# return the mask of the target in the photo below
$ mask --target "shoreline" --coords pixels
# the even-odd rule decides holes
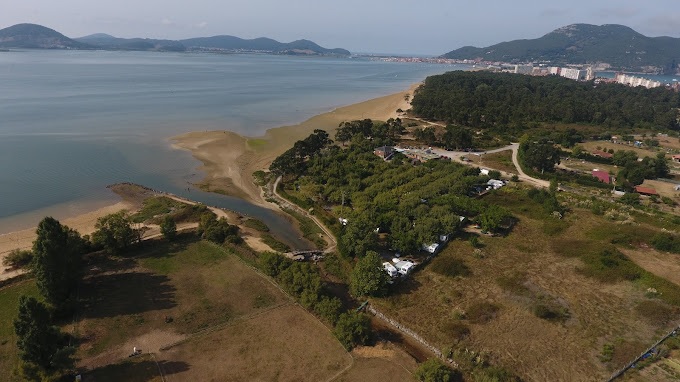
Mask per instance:
[[[169,138],[171,147],[187,151],[203,164],[198,169],[204,173],[204,179],[196,186],[205,190],[225,194],[243,199],[254,204],[280,213],[279,205],[265,200],[263,190],[253,182],[252,173],[261,169],[266,169],[276,157],[291,147],[295,141],[305,138],[316,129],[327,130],[332,137],[339,124],[344,121],[369,118],[376,120],[385,120],[398,117],[396,109],[408,110],[411,106],[404,96],[411,96],[420,83],[415,83],[404,91],[340,107],[324,113],[313,116],[298,124],[269,128],[261,137],[246,137],[227,130],[189,132]],[[58,213],[52,214],[64,224],[76,230],[82,235],[90,234],[95,231],[95,225],[98,218],[122,210],[132,211],[140,206],[139,201],[134,196],[123,193],[116,193],[120,200],[91,210],[81,213],[60,219]],[[1,263],[2,259],[13,249],[30,249],[35,236],[37,221],[29,228],[13,230],[0,235],[0,280],[18,275],[20,271],[8,271]]]
[[[384,121],[390,118],[397,118],[397,109],[408,110],[411,104],[405,99],[406,94],[411,96],[420,83],[416,83],[403,91],[345,106],[314,116],[300,123],[268,129],[261,137],[247,137],[227,130],[209,131],[194,131],[171,137],[170,141],[173,148],[189,151],[195,159],[199,160],[202,164],[198,169],[204,173],[204,178],[197,186],[208,191],[217,192],[241,198],[256,205],[278,211],[278,206],[265,200],[262,189],[253,182],[252,174],[256,171],[266,169],[275,158],[290,148],[298,140],[305,138],[316,129],[326,130],[332,138],[340,122],[367,118]]]

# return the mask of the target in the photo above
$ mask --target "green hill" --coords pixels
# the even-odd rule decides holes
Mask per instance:
[[[54,30],[40,25],[24,23],[26,24],[19,24],[6,28],[0,30],[0,48],[48,49],[93,49],[90,45],[73,40]]]
[[[647,37],[626,26],[609,24],[599,26],[587,24],[573,24],[555,30],[537,39],[526,39],[504,42],[484,48],[468,46],[446,53],[443,57],[454,59],[481,59],[487,61],[520,62],[548,62],[555,65],[597,63],[609,63],[614,69],[632,71],[656,71],[670,74],[680,72],[680,38],[662,37]]]

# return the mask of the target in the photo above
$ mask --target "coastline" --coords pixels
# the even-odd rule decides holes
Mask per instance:
[[[304,138],[317,129],[326,130],[332,138],[339,124],[344,121],[369,118],[376,120],[385,120],[398,117],[396,109],[409,109],[410,105],[405,96],[411,96],[420,83],[417,83],[400,92],[337,108],[331,111],[314,116],[298,124],[268,129],[262,137],[246,137],[230,131],[200,131],[190,132],[170,138],[172,147],[189,151],[193,157],[202,163],[200,169],[206,177],[197,185],[206,190],[238,197],[265,208],[276,209],[276,205],[266,201],[259,187],[253,182],[252,173],[258,170],[265,170],[273,160],[292,146],[296,141]]]
[[[411,96],[420,83],[410,85],[407,90],[345,106],[312,117],[298,124],[268,129],[262,137],[246,137],[230,131],[200,131],[190,132],[170,138],[172,147],[188,151],[203,164],[199,169],[206,175],[198,186],[206,190],[238,197],[256,205],[276,211],[280,210],[277,205],[266,201],[261,189],[253,182],[252,173],[258,170],[266,169],[276,157],[291,147],[295,141],[305,138],[316,129],[327,130],[332,137],[340,122],[368,118],[376,120],[384,120],[397,117],[397,109],[407,110],[411,106],[404,96]],[[95,225],[98,218],[122,210],[133,211],[141,205],[137,196],[123,192],[115,192],[123,200],[74,216],[69,216],[59,220],[64,224],[76,230],[82,235],[90,234],[95,231]],[[17,276],[21,271],[10,271],[2,265],[2,260],[13,249],[30,249],[35,238],[36,226],[33,227],[0,234],[0,280]]]

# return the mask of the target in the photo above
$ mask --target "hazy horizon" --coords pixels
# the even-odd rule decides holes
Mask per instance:
[[[126,38],[180,39],[219,35],[231,35],[243,38],[269,37],[284,43],[305,38],[328,48],[344,48],[354,52],[388,52],[396,54],[438,55],[468,45],[482,47],[509,40],[537,38],[559,27],[577,23],[626,25],[645,35],[680,37],[680,10],[675,0],[652,0],[643,5],[638,2],[603,0],[592,6],[592,1],[578,0],[556,5],[552,3],[537,4],[531,1],[502,2],[498,1],[453,3],[437,0],[416,3],[400,1],[375,0],[369,3],[352,0],[339,3],[323,3],[310,0],[299,0],[294,3],[282,3],[271,0],[255,0],[233,4],[222,4],[209,0],[195,0],[190,5],[168,3],[160,0],[104,2],[93,2],[82,0],[67,0],[57,3],[46,0],[26,0],[4,8],[0,16],[0,29],[19,23],[35,23],[54,29],[72,38],[101,33]]]

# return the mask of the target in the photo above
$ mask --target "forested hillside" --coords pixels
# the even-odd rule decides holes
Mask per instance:
[[[555,76],[539,77],[501,73],[455,71],[427,78],[424,84],[415,92],[412,103],[414,113],[420,117],[478,128],[520,128],[533,123],[575,123],[601,125],[611,128],[637,128],[678,129],[678,108],[680,104],[680,95],[664,88],[647,89],[640,87],[633,88],[617,84],[600,84],[596,86],[591,82],[579,82]]]
[[[647,37],[626,26],[609,24],[599,26],[587,24],[572,24],[555,30],[539,38],[508,41],[482,48],[467,46],[446,53],[443,57],[457,59],[474,59],[479,58],[490,61],[519,62],[549,62],[553,65],[578,64],[601,62],[609,63],[615,69],[631,71],[648,70],[660,71],[670,74],[678,72],[680,61],[680,39],[669,37]]]

